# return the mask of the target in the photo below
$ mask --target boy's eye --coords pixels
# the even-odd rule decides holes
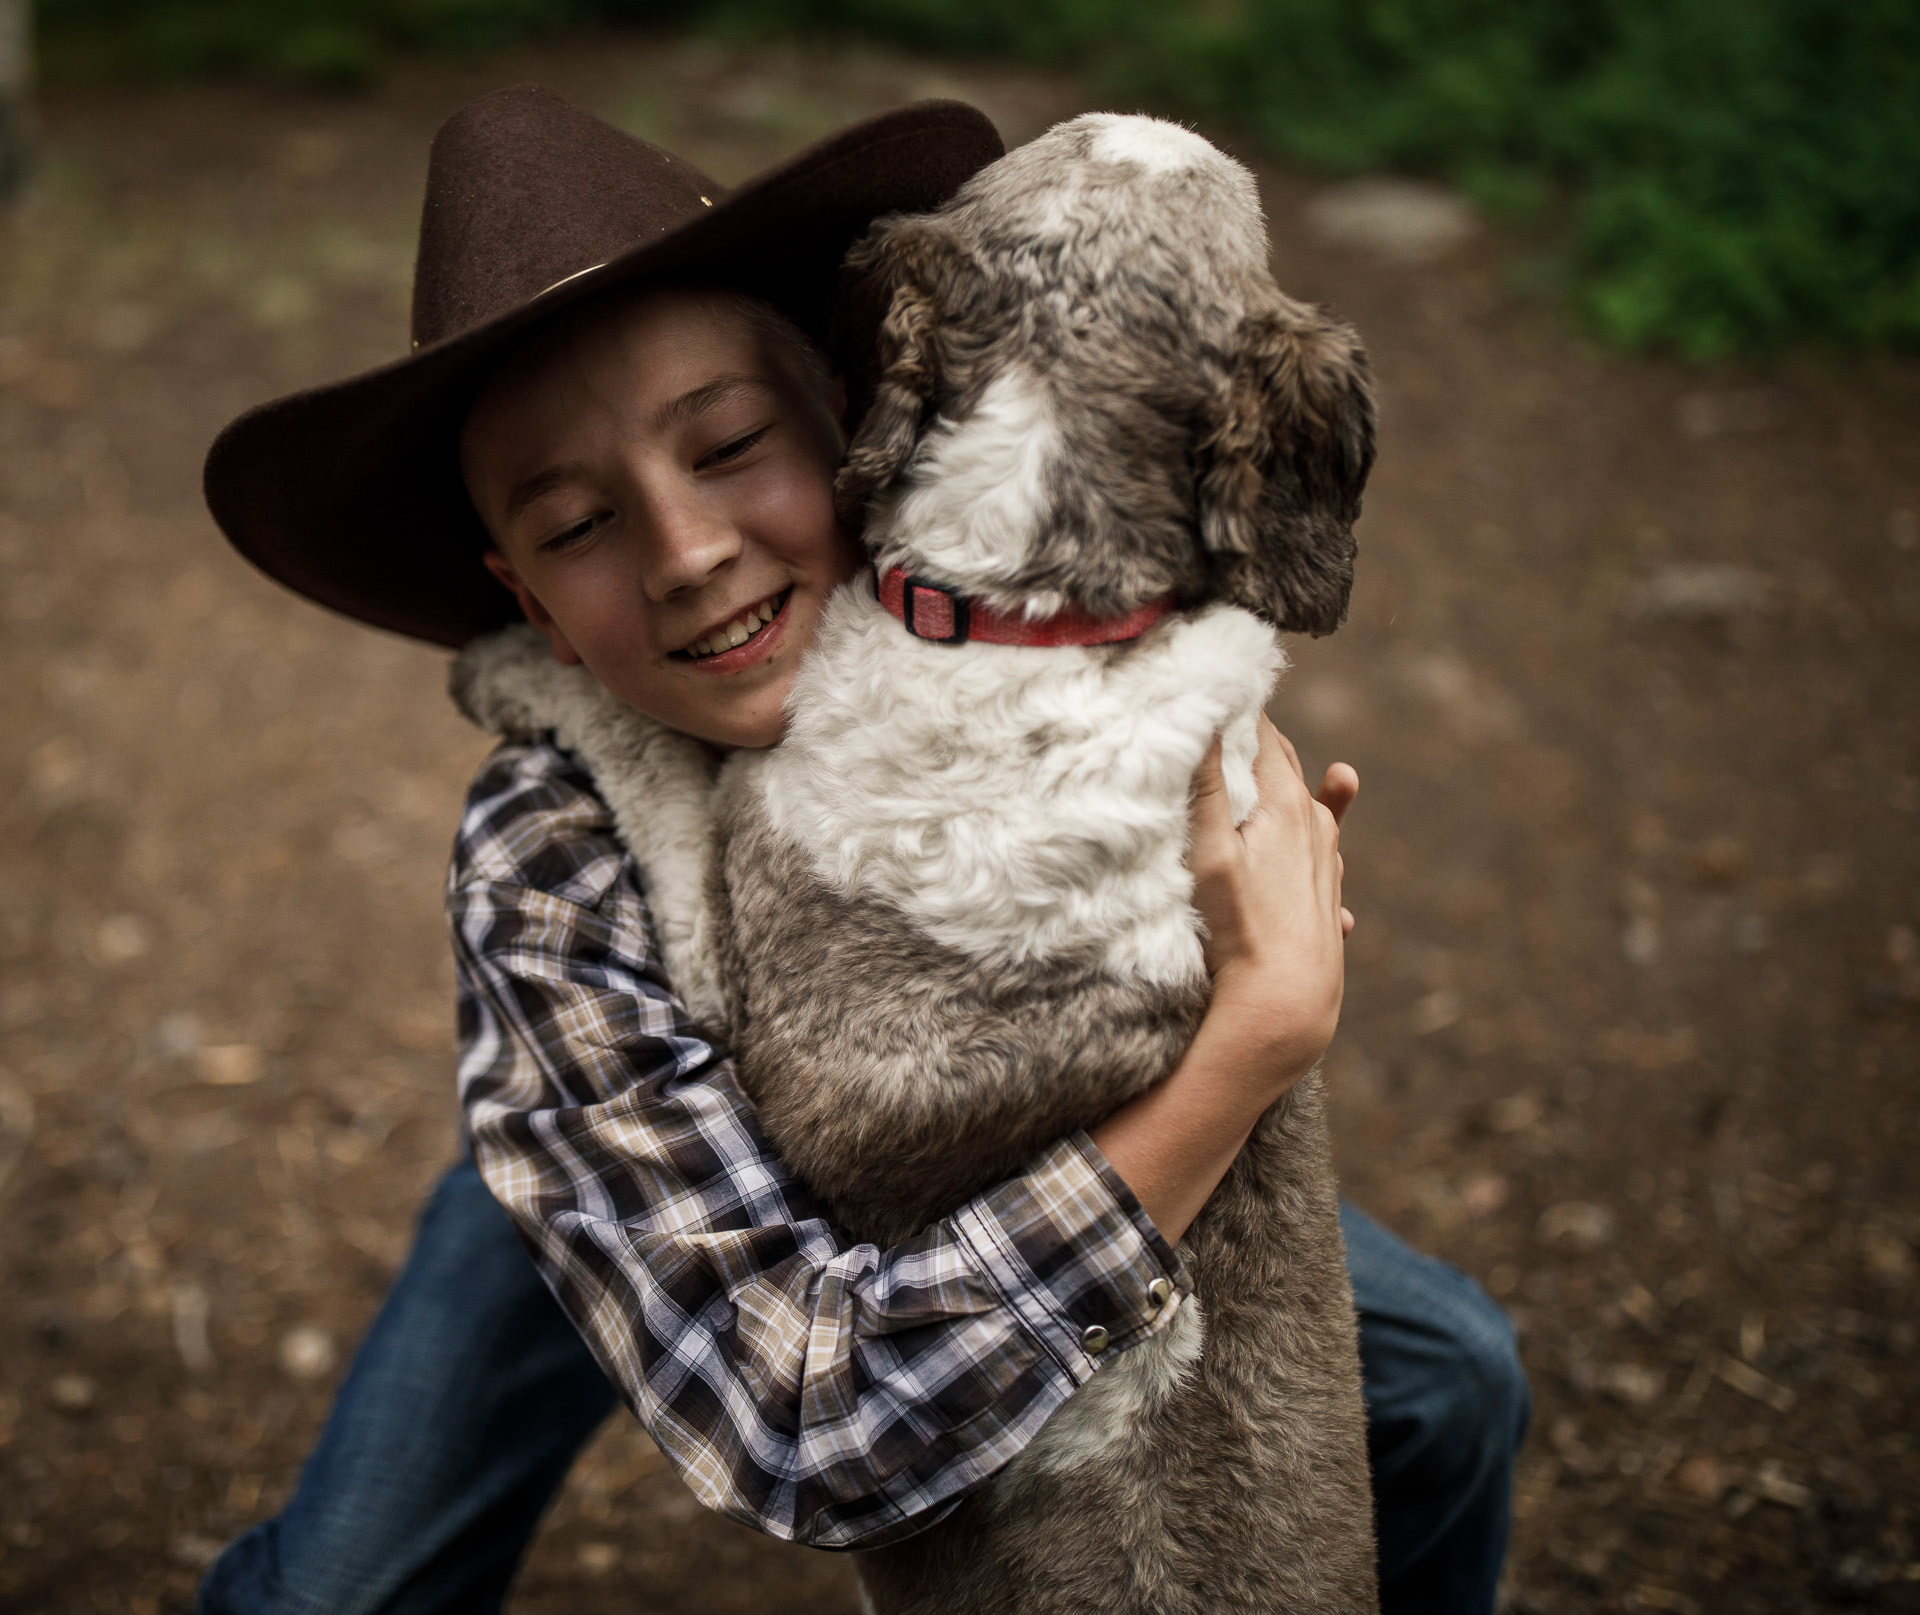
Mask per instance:
[[[599,523],[600,517],[596,515],[583,518],[543,541],[539,547],[543,552],[556,552],[567,548],[589,536]]]
[[[710,451],[697,462],[696,469],[725,464],[743,455],[759,443],[771,431],[771,426],[763,426],[741,436],[730,440]]]

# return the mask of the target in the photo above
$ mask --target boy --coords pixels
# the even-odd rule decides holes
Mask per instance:
[[[634,866],[584,774],[548,742],[502,746],[475,779],[448,883],[461,990],[462,1096],[474,1160],[444,1182],[288,1511],[228,1550],[202,1589],[204,1609],[496,1609],[541,1505],[619,1388],[702,1501],[771,1533],[820,1546],[874,1545],[919,1530],[1015,1454],[1075,1387],[1164,1322],[1168,1294],[1189,1284],[1173,1246],[1267,1106],[1316,1061],[1332,1036],[1342,984],[1337,823],[1358,782],[1336,766],[1314,802],[1284,741],[1263,738],[1260,811],[1237,831],[1203,770],[1192,857],[1216,990],[1190,1051],[1161,1086],[894,1251],[848,1245],[759,1139],[724,1057],[690,1031],[661,972]],[[366,620],[452,645],[518,612],[622,699],[716,748],[772,745],[820,604],[863,560],[831,514],[841,403],[814,350],[843,248],[879,212],[933,206],[999,149],[977,113],[933,104],[862,124],[724,198],[704,175],[534,90],[489,96],[452,119],[435,144],[416,283],[414,359],[243,417],[208,461],[208,501],[236,544],[281,580]],[[1489,1609],[1504,1543],[1507,1475],[1526,1400],[1503,1321],[1469,1284],[1352,1214],[1346,1224],[1362,1323],[1388,1608]],[[532,1245],[564,1318],[539,1288],[489,1190]]]

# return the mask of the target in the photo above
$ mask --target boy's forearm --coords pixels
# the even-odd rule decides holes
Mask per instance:
[[[1226,1172],[1261,1116],[1314,1063],[1276,1054],[1270,1030],[1258,1015],[1216,1001],[1179,1064],[1163,1082],[1121,1108],[1092,1131],[1091,1137],[1168,1242],[1180,1240]]]

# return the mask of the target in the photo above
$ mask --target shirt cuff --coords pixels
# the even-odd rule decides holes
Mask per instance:
[[[1181,1255],[1165,1241],[1130,1191],[1085,1132],[1060,1140],[1026,1172],[969,1201],[952,1219],[953,1226],[1021,1321],[1078,1383],[1084,1383],[1105,1362],[1169,1325],[1180,1301],[1192,1291],[1191,1275]]]

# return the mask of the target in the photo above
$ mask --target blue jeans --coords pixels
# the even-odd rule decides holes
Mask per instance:
[[[497,1612],[540,1515],[581,1447],[615,1405],[616,1395],[543,1285],[514,1230],[469,1163],[443,1177],[424,1210],[413,1252],[359,1351],[287,1509],[229,1545],[200,1587],[200,1615],[476,1615]],[[1464,1275],[1412,1250],[1351,1206],[1341,1212],[1359,1314],[1385,1611],[1484,1615],[1491,1610],[1508,1534],[1512,1460],[1528,1420],[1529,1396],[1505,1315]]]

